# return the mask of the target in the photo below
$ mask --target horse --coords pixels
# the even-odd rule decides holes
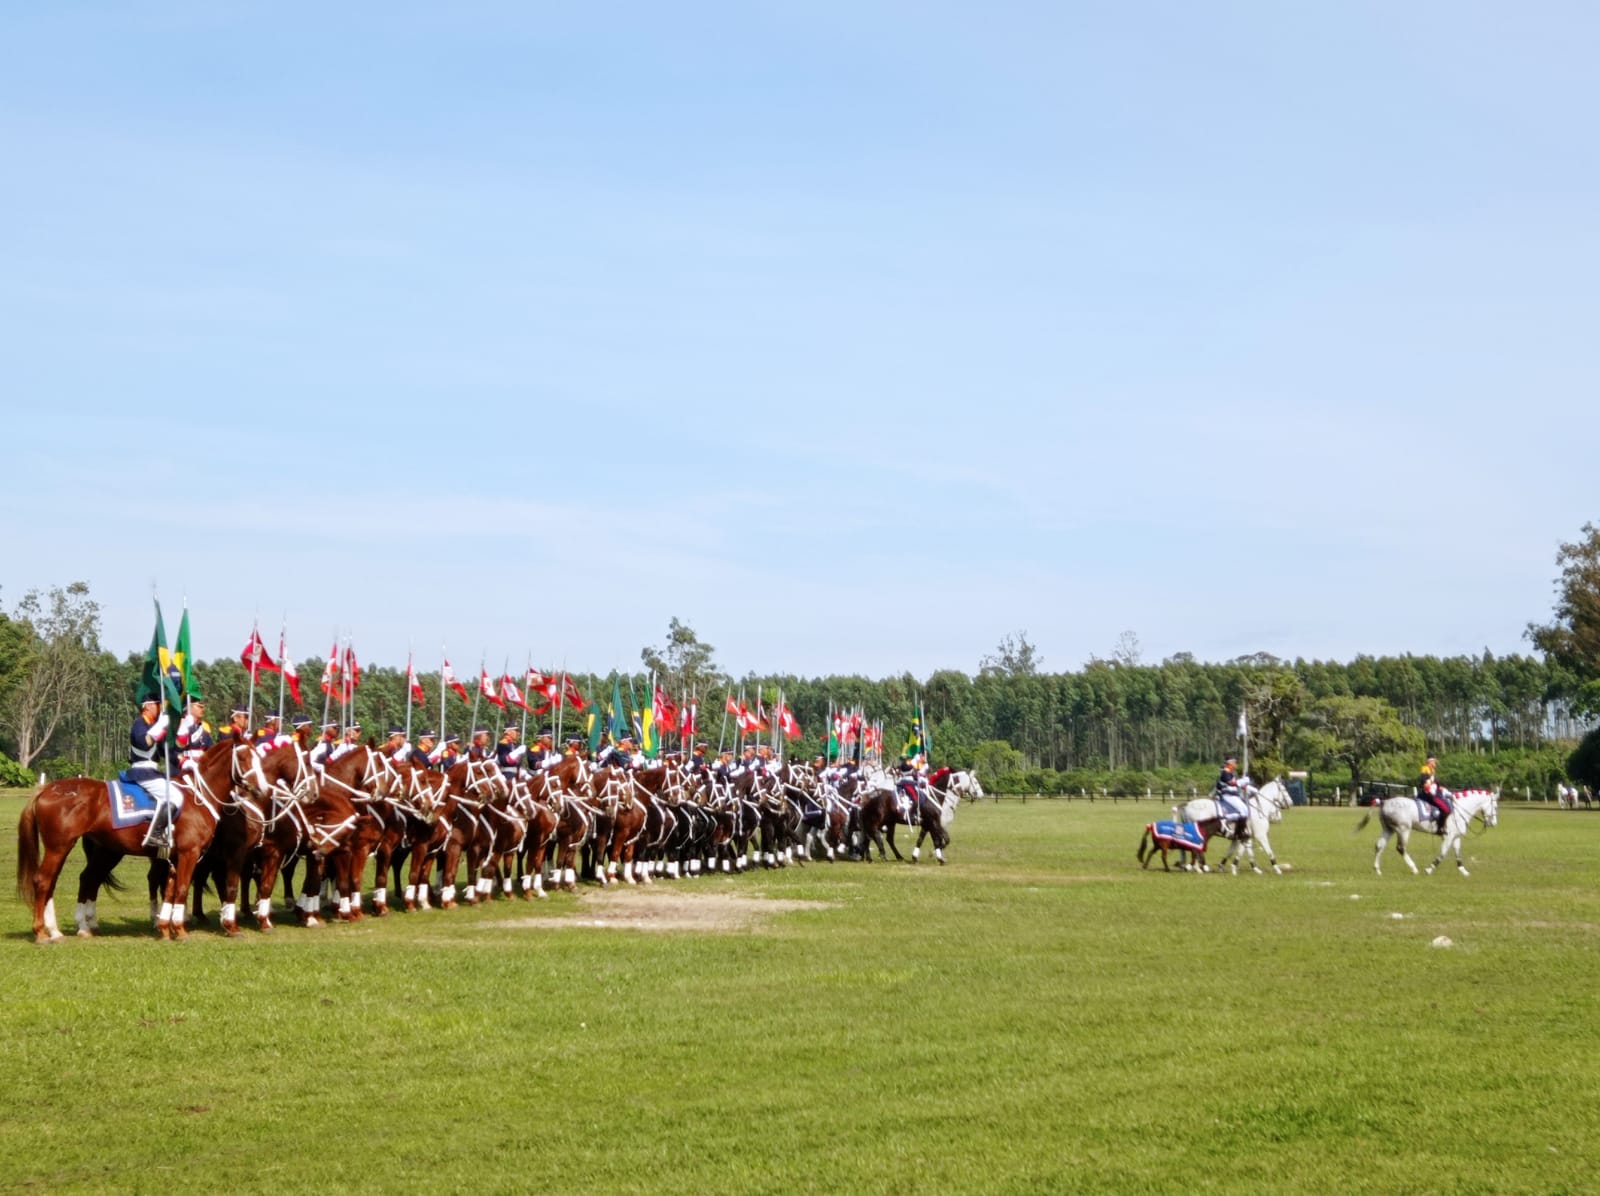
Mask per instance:
[[[1249,814],[1246,834],[1231,840],[1218,869],[1228,865],[1233,875],[1238,875],[1238,856],[1247,854],[1251,870],[1260,875],[1265,873],[1255,863],[1255,844],[1262,845],[1274,874],[1282,875],[1283,869],[1276,859],[1270,843],[1270,824],[1281,821],[1283,811],[1294,803],[1286,787],[1277,778],[1258,789],[1252,789],[1245,800]]]
[[[1183,859],[1183,870],[1211,871],[1205,859],[1205,853],[1211,837],[1218,835],[1231,838],[1225,831],[1221,803],[1217,798],[1197,798],[1173,808],[1175,820],[1196,824],[1200,831],[1202,846],[1197,850],[1177,842],[1170,843],[1183,857],[1194,856],[1193,862]],[[1288,791],[1276,780],[1259,790],[1245,782],[1241,784],[1241,793],[1248,814],[1238,835],[1244,839],[1260,831],[1264,833],[1274,811],[1289,803]],[[1224,862],[1232,862],[1236,875],[1238,846],[1232,846]],[[1268,855],[1275,872],[1282,873],[1268,846]],[[1255,869],[1253,849],[1249,847],[1251,867]],[[1270,791],[1271,798],[1263,802],[1260,795]]]
[[[887,774],[879,774],[876,783],[863,798],[859,807],[859,829],[862,859],[870,863],[872,843],[877,843],[880,859],[887,860],[883,831],[887,830],[887,846],[899,861],[905,859],[895,843],[895,825],[911,825],[901,813],[895,787]],[[919,791],[916,804],[918,820],[934,838],[935,857],[941,865],[945,863],[943,851],[949,843],[949,836],[945,828],[953,817],[961,795],[952,791],[944,791],[937,800],[930,794]],[[919,834],[910,862],[918,862],[923,835]]]
[[[44,785],[25,807],[18,824],[17,884],[19,896],[33,901],[35,942],[46,943],[64,939],[56,920],[53,896],[58,877],[73,846],[82,838],[95,842],[100,860],[113,862],[126,854],[157,855],[158,849],[143,843],[147,828],[142,821],[120,828],[114,826],[106,782],[71,777]],[[187,939],[183,916],[196,863],[211,841],[234,786],[246,787],[262,798],[270,792],[257,755],[250,744],[226,741],[208,749],[172,783],[184,796],[183,808],[173,820],[172,866],[156,926],[160,939]],[[99,885],[98,866],[86,870],[76,917],[78,933],[88,938],[98,926],[95,905]]]
[[[930,787],[941,793],[953,792],[959,797],[975,802],[987,796],[979,782],[976,770],[959,770],[947,771],[941,770],[930,783]]]
[[[1382,830],[1375,846],[1374,869],[1381,876],[1381,856],[1391,834],[1395,834],[1397,850],[1415,875],[1419,871],[1407,851],[1408,838],[1413,829],[1420,828],[1428,833],[1442,835],[1440,851],[1424,872],[1431,874],[1453,847],[1458,870],[1463,877],[1470,875],[1461,860],[1461,844],[1472,818],[1481,818],[1486,828],[1496,826],[1499,790],[1464,790],[1453,794],[1453,809],[1440,827],[1430,805],[1425,813],[1421,799],[1408,796],[1391,797],[1377,806]],[[1370,808],[1351,833],[1359,832],[1370,820],[1374,811]]]

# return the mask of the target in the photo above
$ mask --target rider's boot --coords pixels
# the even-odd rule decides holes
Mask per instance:
[[[170,802],[160,800],[142,846],[157,848],[157,857],[163,859],[167,859],[173,841],[172,830],[172,811]]]

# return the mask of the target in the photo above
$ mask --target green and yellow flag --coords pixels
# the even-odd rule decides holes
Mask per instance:
[[[171,663],[180,673],[182,697],[184,702],[203,700],[199,683],[194,671],[194,663],[191,645],[189,616],[185,606],[175,646],[171,654]]]
[[[648,760],[658,758],[660,747],[660,737],[655,724],[654,701],[654,679],[652,675],[649,694],[644,705],[638,707],[638,712],[640,735],[639,743],[641,752]],[[632,695],[632,685],[630,676],[630,695]]]
[[[152,696],[162,701],[175,714],[181,714],[181,694],[172,673],[173,658],[167,647],[163,618],[158,600],[155,604],[155,628],[141,671],[138,698],[141,702]]]

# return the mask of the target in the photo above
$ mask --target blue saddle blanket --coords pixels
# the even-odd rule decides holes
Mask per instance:
[[[153,819],[157,806],[155,797],[142,788],[125,773],[120,773],[117,779],[106,782],[113,826],[122,828]]]
[[[1205,849],[1205,841],[1197,825],[1191,823],[1162,820],[1155,823],[1154,837],[1160,840],[1165,841],[1175,846],[1189,848],[1197,851]]]

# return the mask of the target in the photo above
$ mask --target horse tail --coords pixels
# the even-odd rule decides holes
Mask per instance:
[[[1136,860],[1142,863],[1145,858],[1147,845],[1150,841],[1153,829],[1152,825],[1147,824],[1142,835],[1136,856]]]
[[[26,804],[19,819],[17,833],[17,861],[16,872],[18,897],[29,902],[34,898],[35,881],[39,866],[39,841],[37,811],[37,797]]]
[[[1370,821],[1374,807],[1368,807],[1367,811],[1353,829],[1351,833],[1353,835],[1360,832]]]

